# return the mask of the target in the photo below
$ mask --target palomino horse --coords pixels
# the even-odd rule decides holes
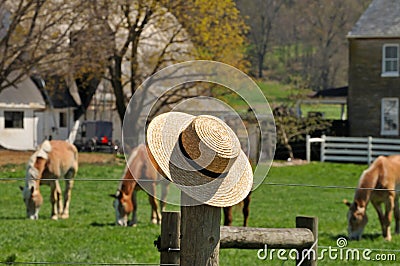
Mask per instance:
[[[39,210],[43,202],[42,196],[40,192],[40,184],[49,184],[51,188],[50,199],[52,206],[51,218],[56,219],[61,218],[65,219],[69,217],[69,209],[71,198],[71,190],[73,186],[73,179],[78,170],[78,153],[75,146],[65,141],[55,140],[49,141],[45,140],[38,148],[35,153],[31,156],[26,169],[25,187],[20,187],[26,207],[27,217],[31,219],[39,219]],[[62,178],[66,179],[66,185],[64,193],[64,205],[62,205],[61,190],[58,180]]]
[[[151,222],[155,224],[161,224],[161,215],[159,210],[157,201],[155,197],[156,193],[156,186],[158,182],[161,182],[162,188],[162,195],[161,200],[162,210],[165,206],[165,200],[167,192],[167,185],[164,181],[159,181],[157,172],[148,156],[147,147],[143,144],[141,144],[132,151],[129,157],[123,176],[116,193],[111,196],[115,199],[113,205],[115,209],[116,217],[116,224],[121,226],[136,225],[137,221],[136,213],[137,209],[136,192],[142,188],[149,192],[149,201],[152,209],[151,214]],[[132,212],[132,221],[128,222],[128,217]]]
[[[391,233],[390,226],[392,218],[392,213],[394,212],[396,223],[395,232],[397,235],[400,231],[399,223],[400,221],[400,216],[398,198],[399,194],[395,192],[400,187],[400,155],[393,155],[387,157],[379,156],[368,169],[364,171],[360,178],[357,190],[356,190],[353,203],[349,203],[347,200],[343,201],[349,206],[348,217],[348,228],[349,238],[359,240],[368,221],[366,210],[369,200],[372,203],[378,214],[382,230],[382,234],[385,239],[389,241],[391,240]],[[384,204],[384,210],[383,212],[381,204]]]
[[[243,225],[245,228],[248,224],[249,211],[249,207],[251,199],[251,192],[250,192],[247,197],[243,200],[242,204],[243,204],[242,212],[244,217],[243,224]],[[224,215],[224,224],[225,226],[229,226],[231,225],[233,220],[232,213],[232,206],[228,207],[224,207],[223,209]]]

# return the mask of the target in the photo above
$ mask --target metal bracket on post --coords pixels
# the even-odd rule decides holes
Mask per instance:
[[[161,234],[154,243],[160,253],[160,265],[171,264],[180,265],[180,232],[181,216],[179,212],[162,212]]]

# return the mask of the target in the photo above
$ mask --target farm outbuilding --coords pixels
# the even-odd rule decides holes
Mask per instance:
[[[400,79],[399,65],[400,57],[400,6],[398,1],[386,0],[373,0],[367,9],[363,14],[349,33],[347,37],[349,42],[349,83],[348,106],[349,136],[366,137],[364,136],[380,137],[382,136],[399,137],[399,113]]]
[[[74,125],[74,110],[78,107],[79,100],[74,99],[73,94],[69,89],[55,89],[51,92],[44,89],[44,81],[37,77],[30,77],[26,76],[17,84],[8,87],[0,92],[0,146],[12,150],[34,150],[36,146],[46,139],[67,139],[71,130]]]

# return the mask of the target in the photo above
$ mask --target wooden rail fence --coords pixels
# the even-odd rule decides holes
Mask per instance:
[[[299,255],[299,258],[296,264],[301,262],[301,265],[316,265],[318,232],[318,221],[316,217],[296,217],[296,228],[260,228],[220,226],[220,221],[221,209],[204,205],[189,207],[183,207],[181,220],[181,213],[177,212],[163,212],[161,228],[161,235],[156,243],[160,253],[160,265],[219,265],[219,248],[254,249],[259,249],[259,252],[267,246],[269,250],[276,249],[296,249]],[[209,212],[212,208],[211,215],[215,219],[204,221],[210,217],[204,211]],[[256,252],[254,260],[259,259]],[[190,216],[192,211],[196,213],[194,216]]]
[[[335,137],[322,135],[321,138],[312,138],[307,135],[306,144],[306,153],[307,161],[310,161],[311,153],[311,143],[321,143],[321,148],[320,159],[322,162],[329,161],[352,162],[367,163],[369,164],[379,156],[384,155],[400,154],[400,139],[379,138],[367,137]]]

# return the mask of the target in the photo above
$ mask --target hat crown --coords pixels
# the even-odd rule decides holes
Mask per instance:
[[[215,173],[223,173],[229,170],[230,167],[239,155],[241,150],[239,141],[232,129],[221,120],[215,117],[204,115],[194,118],[193,120],[182,132],[181,138],[184,151],[190,159],[194,161],[203,168]]]

